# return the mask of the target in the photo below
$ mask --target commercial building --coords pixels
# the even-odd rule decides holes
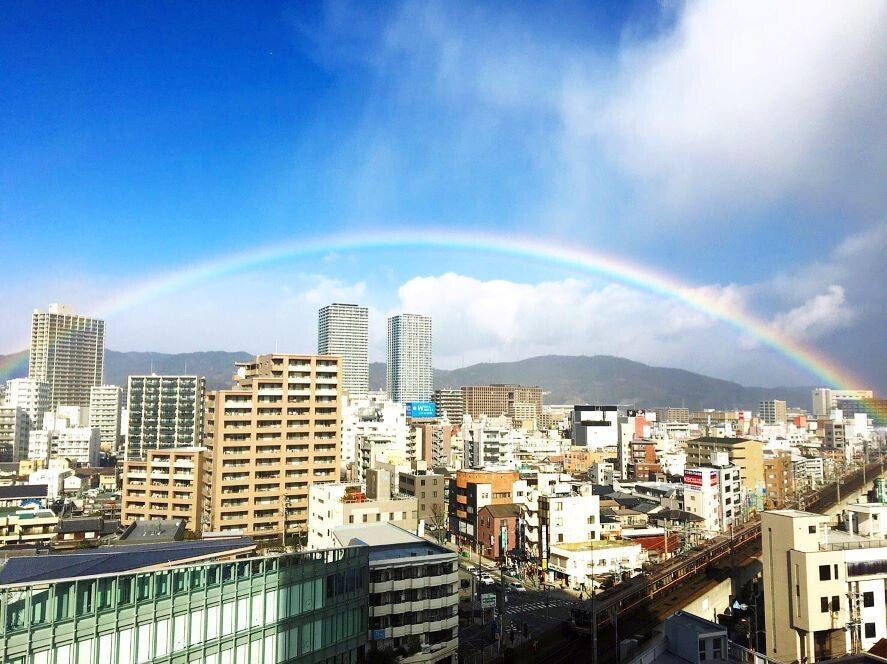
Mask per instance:
[[[8,405],[0,405],[0,462],[17,462],[27,457],[28,451],[29,421],[26,411],[16,406]]]
[[[123,403],[123,391],[121,387],[109,385],[93,386],[90,390],[89,417],[89,427],[99,431],[101,449],[109,453],[116,453],[120,440],[120,433],[121,411]]]
[[[49,383],[50,406],[69,405],[89,406],[90,388],[102,384],[105,325],[104,321],[75,314],[70,307],[60,304],[50,304],[46,313],[35,309],[32,318],[29,363],[29,378]]]
[[[422,539],[391,524],[341,526],[335,529],[335,535],[341,546],[369,548],[369,650],[392,651],[400,654],[397,660],[400,664],[452,664],[457,661],[458,641],[458,565],[456,553]]]
[[[368,485],[348,483],[320,484],[312,486],[309,492],[308,549],[322,549],[336,546],[335,528],[352,524],[391,523],[411,532],[416,532],[418,524],[418,511],[416,497],[394,494],[390,490],[391,479],[387,471],[370,470]]]
[[[812,391],[812,408],[814,417],[829,417],[832,411],[838,408],[838,400],[852,400],[857,401],[874,398],[872,390],[839,390],[827,388],[819,388]]]
[[[600,406],[578,405],[573,407],[571,414],[572,445],[598,449],[617,445],[618,437],[618,417],[617,406]]]
[[[567,542],[585,542],[601,539],[600,508],[600,497],[592,494],[590,485],[581,487],[582,493],[556,493],[538,496],[538,515],[540,530],[541,553],[543,558],[547,547]]]
[[[814,662],[870,649],[878,640],[887,636],[887,614],[885,610],[885,591],[887,587],[887,545],[879,528],[865,535],[853,531],[833,529],[830,525],[830,517],[796,510],[764,511],[761,519],[765,609],[767,656],[783,662],[802,661]],[[880,521],[887,520],[887,505],[878,504],[877,511]]]
[[[445,416],[449,422],[457,424],[461,423],[465,408],[462,389],[438,389],[433,392],[432,400],[435,404],[438,416]]]
[[[707,464],[710,460],[713,453],[726,451],[729,462],[738,466],[743,487],[748,493],[761,493],[763,489],[763,443],[753,439],[730,437],[722,437],[704,436],[686,441],[686,466],[699,466]]]
[[[462,470],[458,470],[455,475],[449,479],[449,510],[450,532],[456,536],[458,541],[472,547],[476,543],[477,515],[480,508],[486,505],[517,503],[524,502],[526,495],[526,482],[521,480],[518,471]]]
[[[204,415],[205,377],[193,375],[144,375],[129,377],[127,392],[127,428],[125,458],[135,460],[145,459],[149,450],[164,450],[179,447],[193,447],[202,445],[204,426]]]
[[[424,522],[426,530],[446,529],[448,525],[447,520],[447,504],[446,500],[448,477],[435,474],[427,468],[427,464],[423,461],[412,462],[410,471],[406,472],[402,471],[398,473],[398,490],[400,494],[415,497],[417,502],[418,519]]]
[[[207,393],[206,402],[206,446],[208,450],[205,495],[205,517],[211,531],[240,531],[262,539],[307,535],[309,488],[312,484],[338,481],[340,462],[340,357],[272,354],[258,356],[253,362],[239,363],[234,388]]]
[[[520,530],[519,525],[521,518],[521,505],[513,504],[486,505],[479,510],[477,520],[477,532],[478,552],[488,558],[495,560],[503,560],[507,554],[517,547]]]
[[[599,587],[599,575],[630,573],[640,570],[646,558],[641,544],[617,539],[611,540],[596,540],[581,542],[566,542],[551,545],[548,552],[546,577],[549,582],[565,582],[570,588],[588,590]]]
[[[785,401],[779,400],[762,400],[759,404],[759,417],[764,424],[771,425],[785,424],[787,420],[787,406]]]
[[[369,385],[368,366],[368,308],[352,304],[333,303],[320,309],[318,316],[318,355],[327,356],[338,356],[342,358],[341,370],[342,374],[341,383],[343,391],[353,398],[367,395]]]
[[[169,664],[188,661],[212,664],[254,664],[346,662],[352,664],[361,661],[367,638],[369,550],[364,545],[319,552],[230,559],[255,547],[247,537],[150,545],[104,547],[102,551],[31,557],[32,565],[8,565],[0,575],[0,604],[5,618],[0,627],[0,660],[8,664]]]
[[[726,453],[721,452],[712,454],[711,463],[703,466],[685,468],[683,481],[684,493],[684,510],[705,520],[698,525],[710,533],[724,533],[741,518],[742,500],[740,472],[737,466],[728,462]]]
[[[206,448],[195,447],[164,450],[148,450],[145,460],[131,460],[124,462],[123,474],[121,520],[125,524],[138,520],[173,519],[183,520],[187,529],[196,533],[202,531],[204,477]]]
[[[499,417],[504,415],[513,420],[535,419],[541,417],[543,396],[541,387],[537,386],[528,387],[511,384],[493,384],[485,385],[464,386],[461,388],[465,414],[469,414],[474,419],[478,419],[484,416],[491,417]]]
[[[386,391],[392,401],[403,403],[414,401],[430,401],[433,389],[432,360],[432,326],[430,317],[413,314],[402,314],[388,318],[387,367]]]

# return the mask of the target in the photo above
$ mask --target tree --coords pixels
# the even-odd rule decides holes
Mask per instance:
[[[443,504],[439,503],[434,503],[431,508],[430,527],[433,536],[440,545],[446,538],[448,527],[448,517],[447,512]]]

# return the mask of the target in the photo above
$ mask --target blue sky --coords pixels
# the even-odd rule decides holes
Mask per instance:
[[[269,3],[13,4],[0,14],[0,209],[2,294],[9,322],[0,328],[0,353],[20,349],[30,310],[60,299],[88,312],[109,294],[190,263],[296,237],[399,228],[518,234],[548,242],[593,247],[675,275],[693,286],[713,288],[883,388],[887,384],[883,334],[885,219],[885,7],[877,2],[847,6],[751,3]],[[380,332],[386,314],[408,307],[426,308],[436,319],[436,363],[443,367],[481,359],[515,359],[542,352],[609,353],[761,384],[816,382],[720,325],[644,293],[546,265],[444,252],[367,252],[277,265],[219,280],[115,314],[108,322],[110,348],[171,351],[219,348],[264,351],[273,340],[304,352],[314,343],[313,306],[329,297],[354,296],[373,307]],[[478,292],[513,304],[511,317],[493,317],[476,304]],[[565,320],[562,333],[539,331],[534,315]],[[189,321],[187,325],[156,326],[157,318]]]

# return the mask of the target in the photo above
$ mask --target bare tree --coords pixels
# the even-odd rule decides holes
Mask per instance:
[[[446,538],[448,526],[448,516],[444,505],[438,503],[434,503],[431,508],[430,525],[432,534],[438,543],[442,543]]]

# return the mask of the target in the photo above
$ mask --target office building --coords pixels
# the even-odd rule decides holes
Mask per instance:
[[[91,387],[90,393],[89,416],[89,427],[99,430],[101,450],[112,454],[116,453],[119,445],[121,412],[123,401],[123,391],[121,387],[109,385]]]
[[[192,375],[144,375],[129,377],[127,393],[127,426],[125,459],[143,460],[151,449],[166,450],[178,447],[193,447],[202,445],[204,420],[205,377]]]
[[[70,307],[60,304],[50,304],[47,312],[35,310],[32,317],[29,363],[29,378],[46,382],[49,386],[50,406],[71,405],[89,406],[90,387],[102,384],[105,322],[99,320],[75,314]]]
[[[234,388],[207,393],[206,402],[206,446],[208,450],[205,495],[205,518],[210,531],[240,530],[251,536],[264,539],[291,537],[304,539],[307,535],[309,489],[314,483],[338,482],[340,463],[340,358],[332,356],[292,355],[259,355],[253,362],[238,363]]]
[[[430,317],[413,314],[402,314],[388,318],[387,375],[386,390],[390,399],[396,402],[427,401],[431,399],[433,386],[432,363],[432,326]]]
[[[740,472],[737,466],[729,462],[725,452],[717,452],[712,455],[710,463],[699,467],[685,468],[683,480],[685,511],[703,519],[698,526],[710,533],[724,533],[741,518],[742,510],[741,483]]]
[[[456,553],[422,539],[391,524],[344,525],[335,529],[335,537],[347,552],[353,545],[369,549],[369,650],[402,652],[397,661],[401,664],[451,664],[457,661],[458,641],[458,561]]]
[[[367,638],[369,548],[359,545],[327,551],[230,559],[256,548],[247,537],[145,545],[131,544],[63,555],[20,557],[0,573],[0,607],[5,618],[0,626],[3,661],[7,664],[163,664],[194,662],[205,664],[253,664],[361,662]]]
[[[499,417],[504,415],[513,420],[537,419],[541,417],[542,411],[542,388],[537,386],[529,387],[510,384],[469,385],[461,388],[463,400],[464,413],[470,414],[473,419],[478,419],[484,416],[491,417]]]
[[[433,392],[432,400],[435,404],[438,417],[446,417],[448,421],[457,425],[461,423],[463,415],[465,411],[463,394],[462,389],[438,389]]]
[[[342,390],[352,397],[361,397],[367,395],[369,382],[368,369],[368,308],[352,304],[333,303],[320,309],[318,316],[318,355],[334,355],[342,358]]]
[[[386,471],[372,470],[366,484],[339,483],[313,485],[309,491],[309,525],[307,547],[311,549],[323,549],[338,546],[334,530],[338,527],[353,524],[391,523],[411,532],[416,532],[418,524],[417,499],[412,496],[391,493],[391,475]]]
[[[176,519],[184,521],[186,529],[196,533],[202,531],[203,497],[206,448],[174,448],[167,450],[149,450],[144,461],[129,460],[124,462],[122,491],[121,522],[125,524],[140,520]]]
[[[757,440],[742,438],[705,436],[686,441],[686,466],[699,466],[707,464],[715,452],[726,452],[729,462],[738,466],[743,487],[748,493],[762,493],[764,484],[763,457],[763,443]]]
[[[449,529],[459,542],[469,546],[476,546],[477,515],[481,507],[491,504],[500,504],[521,503],[526,500],[527,484],[517,471],[467,470],[458,470],[455,475],[449,478]]]
[[[841,411],[844,418],[853,419],[854,415],[862,413],[871,419],[874,427],[887,427],[887,399],[837,399],[837,409]]]
[[[860,528],[874,513],[878,518],[877,524],[887,521],[887,504],[865,504],[861,506],[850,506],[843,521],[852,526],[849,530],[832,528],[828,516],[794,510],[765,511],[761,518],[765,610],[767,657],[784,662],[799,661],[814,662],[870,649],[878,640],[887,637],[887,614],[884,609],[887,586],[887,548],[881,528]]]
[[[616,445],[619,438],[618,413],[616,406],[603,406],[575,405],[571,415],[572,445],[587,447],[591,449],[599,449]]]
[[[785,401],[779,400],[762,400],[759,404],[759,417],[764,424],[769,425],[774,425],[785,424],[787,420],[787,406]]]
[[[0,405],[0,462],[17,462],[26,458],[28,454],[29,422],[27,414],[23,409],[9,405]]]
[[[830,417],[832,411],[838,408],[838,400],[852,400],[857,401],[874,398],[872,390],[841,390],[826,388],[819,388],[812,391],[812,408],[814,417],[821,418]]]
[[[690,413],[688,408],[680,407],[660,407],[652,410],[656,417],[656,422],[686,423],[689,422]]]

